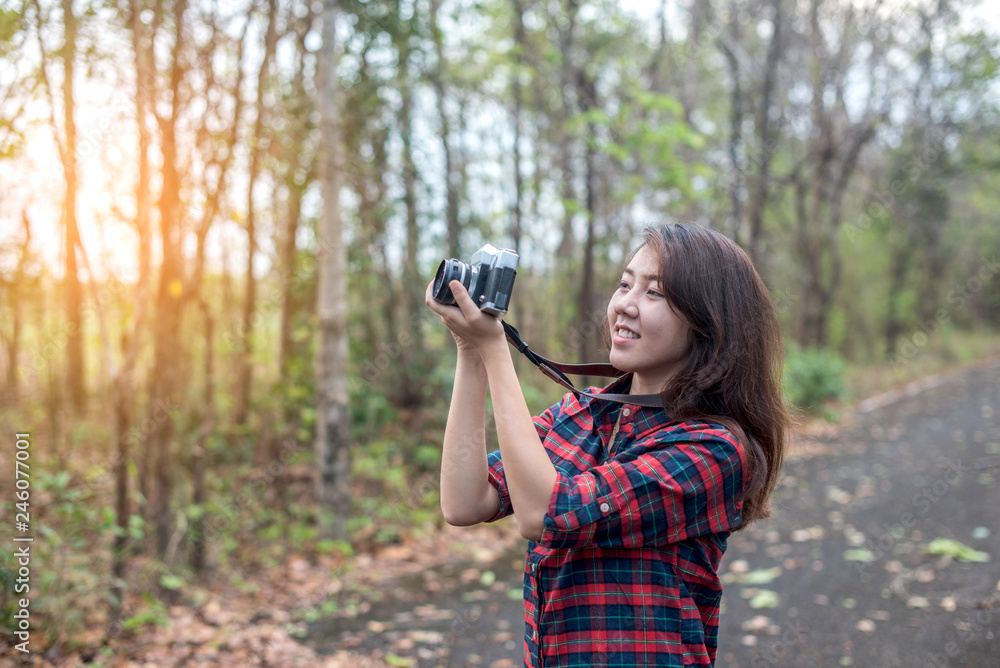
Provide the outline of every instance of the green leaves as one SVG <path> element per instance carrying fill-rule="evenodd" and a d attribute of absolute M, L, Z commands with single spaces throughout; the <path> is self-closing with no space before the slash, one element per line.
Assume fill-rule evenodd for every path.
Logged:
<path fill-rule="evenodd" d="M 989 561 L 991 557 L 988 553 L 969 547 L 958 541 L 951 539 L 940 537 L 933 539 L 926 549 L 926 554 L 937 555 L 947 555 L 964 562 L 985 563 Z"/>

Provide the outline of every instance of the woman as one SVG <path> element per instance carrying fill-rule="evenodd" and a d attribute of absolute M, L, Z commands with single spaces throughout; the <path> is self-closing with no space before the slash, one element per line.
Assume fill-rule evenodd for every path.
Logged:
<path fill-rule="evenodd" d="M 592 397 L 572 394 L 532 419 L 520 388 L 500 321 L 479 311 L 458 281 L 450 283 L 458 308 L 434 302 L 429 285 L 426 301 L 453 333 L 459 347 L 455 383 L 444 439 L 441 484 L 441 509 L 449 524 L 467 526 L 513 514 L 521 534 L 529 540 L 524 580 L 526 626 L 523 658 L 527 666 L 714 666 L 722 588 L 717 572 L 729 533 L 769 514 L 767 500 L 776 485 L 782 460 L 787 419 L 780 392 L 780 333 L 770 295 L 744 252 L 724 235 L 705 227 L 679 224 L 645 230 L 642 245 L 633 253 L 609 302 L 607 316 L 611 363 L 625 374 Z M 659 394 L 663 409 L 602 401 L 599 394 Z M 487 386 L 492 397 L 500 451 L 485 453 L 485 406 Z"/>

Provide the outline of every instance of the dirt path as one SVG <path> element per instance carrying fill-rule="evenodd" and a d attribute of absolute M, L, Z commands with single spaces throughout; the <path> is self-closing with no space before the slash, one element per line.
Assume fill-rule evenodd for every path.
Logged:
<path fill-rule="evenodd" d="M 727 585 L 720 631 L 719 668 L 834 666 L 936 668 L 950 666 L 1000 668 L 1000 363 L 995 362 L 944 380 L 937 386 L 870 411 L 834 435 L 804 440 L 801 454 L 788 460 L 771 520 L 732 537 L 723 566 Z M 306 642 L 322 654 L 345 648 L 373 657 L 375 665 L 426 666 L 521 666 L 520 548 L 516 547 L 495 562 L 458 564 L 417 576 L 395 589 L 410 592 L 404 599 L 381 600 L 354 620 L 321 621 L 311 625 Z M 941 538 L 954 540 L 991 556 L 987 563 L 963 562 L 951 556 L 926 554 L 931 541 Z"/>

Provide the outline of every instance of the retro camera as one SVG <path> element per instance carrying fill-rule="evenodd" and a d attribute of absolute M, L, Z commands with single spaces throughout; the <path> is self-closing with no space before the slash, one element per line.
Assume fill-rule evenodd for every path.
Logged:
<path fill-rule="evenodd" d="M 499 318 L 507 312 L 518 263 L 518 254 L 508 249 L 499 249 L 487 244 L 473 254 L 468 264 L 452 258 L 441 261 L 435 277 L 433 287 L 433 298 L 440 303 L 454 306 L 455 300 L 448 284 L 453 280 L 458 280 L 466 289 L 476 305 L 483 311 Z"/>

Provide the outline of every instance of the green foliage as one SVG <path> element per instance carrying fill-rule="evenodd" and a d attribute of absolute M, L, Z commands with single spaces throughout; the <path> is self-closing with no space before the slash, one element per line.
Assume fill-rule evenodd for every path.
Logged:
<path fill-rule="evenodd" d="M 181 589 L 185 584 L 185 579 L 177 575 L 169 574 L 164 574 L 160 576 L 159 583 L 161 587 L 168 590 L 175 591 Z"/>
<path fill-rule="evenodd" d="M 72 485 L 73 479 L 67 470 L 50 473 L 56 467 L 46 464 L 36 465 L 33 459 L 31 526 L 37 537 L 31 545 L 31 574 L 28 591 L 15 594 L 13 587 L 18 567 L 11 550 L 4 550 L 0 555 L 0 621 L 4 628 L 11 628 L 12 616 L 17 599 L 25 596 L 31 599 L 32 626 L 43 634 L 37 638 L 38 647 L 55 641 L 62 635 L 71 637 L 84 628 L 88 610 L 103 601 L 102 565 L 106 563 L 107 553 L 99 549 L 98 539 L 107 513 L 94 503 L 89 489 Z M 37 502 L 41 497 L 46 499 L 44 504 Z"/>
<path fill-rule="evenodd" d="M 833 351 L 821 349 L 801 349 L 797 346 L 791 344 L 786 350 L 783 383 L 786 401 L 796 407 L 814 412 L 820 412 L 824 402 L 841 398 L 845 395 L 844 374 L 847 367 L 846 360 Z"/>
<path fill-rule="evenodd" d="M 166 605 L 159 601 L 153 598 L 149 593 L 143 595 L 146 605 L 141 611 L 127 618 L 123 622 L 123 629 L 130 631 L 134 631 L 146 626 L 153 625 L 160 627 L 164 627 L 168 626 L 169 622 Z"/>

